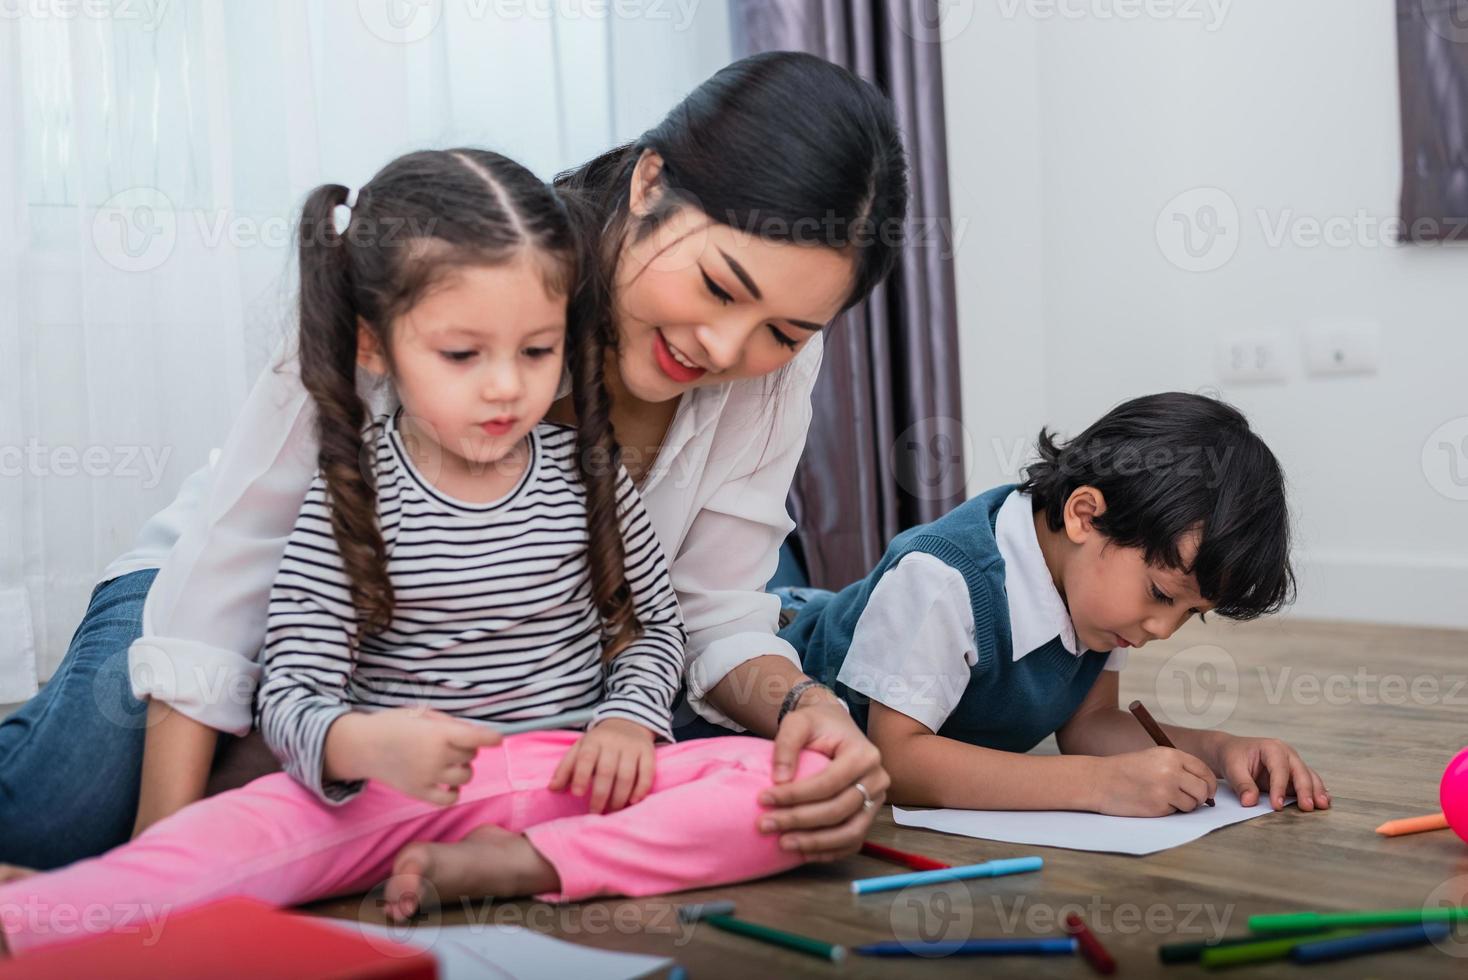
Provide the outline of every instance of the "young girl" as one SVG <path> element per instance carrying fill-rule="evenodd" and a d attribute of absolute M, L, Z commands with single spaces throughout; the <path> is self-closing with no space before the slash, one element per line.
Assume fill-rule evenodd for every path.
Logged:
<path fill-rule="evenodd" d="M 1243 621 L 1274 612 L 1288 601 L 1293 585 L 1284 479 L 1275 457 L 1237 410 L 1201 395 L 1167 393 L 1130 400 L 1063 445 L 1044 431 L 1023 485 L 997 487 L 966 502 L 936 521 L 901 533 L 869 576 L 836 594 L 800 589 L 794 621 L 781 633 L 801 650 L 805 671 L 834 685 L 880 750 L 892 778 L 893 803 L 977 809 L 1073 809 L 1142 817 L 1192 810 L 1216 794 L 1218 778 L 1227 778 L 1246 807 L 1267 791 L 1276 810 L 1293 794 L 1304 811 L 1330 806 L 1324 783 L 1290 746 L 1281 741 L 1164 725 L 1176 749 L 1157 747 L 1133 716 L 1119 708 L 1117 677 L 1129 649 L 1172 634 L 1191 618 L 1209 613 Z M 1053 732 L 1063 755 L 1030 755 L 1028 751 Z"/>
<path fill-rule="evenodd" d="M 559 389 L 568 339 L 578 364 L 599 364 L 604 351 L 574 349 L 595 339 L 567 333 L 566 298 L 579 268 L 568 215 L 553 192 L 516 163 L 482 150 L 413 153 L 386 166 L 354 199 L 339 184 L 319 187 L 305 205 L 301 237 L 300 365 L 318 413 L 319 464 L 271 593 L 258 721 L 287 770 L 185 808 L 107 855 L 0 886 L 0 927 L 11 950 L 24 950 L 116 926 L 129 907 L 179 909 L 223 896 L 244 895 L 286 905 L 367 889 L 394 872 L 385 896 L 390 917 L 410 916 L 428 893 L 455 897 L 470 880 L 494 893 L 566 900 L 609 894 L 641 895 L 747 879 L 790 868 L 802 859 L 758 831 L 758 794 L 770 784 L 769 749 L 761 739 L 733 737 L 672 746 L 669 721 L 682 670 L 684 632 L 662 551 L 617 453 L 595 371 L 576 378 L 577 429 L 542 422 Z M 478 721 L 531 721 L 595 705 L 590 729 L 503 737 Z M 389 379 L 402 406 L 368 425 L 354 379 L 358 368 Z M 56 910 L 103 902 L 117 913 L 60 926 Z M 333 230 L 333 210 L 345 203 L 351 218 L 341 236 Z M 807 752 L 800 768 L 820 769 L 825 757 Z"/>

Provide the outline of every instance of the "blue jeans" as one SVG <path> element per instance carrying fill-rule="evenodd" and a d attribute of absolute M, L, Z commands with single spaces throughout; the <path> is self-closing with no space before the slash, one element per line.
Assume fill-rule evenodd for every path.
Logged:
<path fill-rule="evenodd" d="M 123 575 L 95 586 L 83 619 L 58 670 L 38 694 L 0 724 L 0 862 L 47 870 L 99 854 L 129 839 L 136 816 L 147 706 L 132 696 L 128 672 L 128 646 L 141 634 L 144 600 L 157 571 L 150 569 Z"/>
<path fill-rule="evenodd" d="M 818 596 L 831 594 L 826 590 L 805 586 L 781 586 L 767 590 L 780 598 L 781 606 L 780 629 L 784 630 L 795 619 L 799 612 L 814 598 Z"/>

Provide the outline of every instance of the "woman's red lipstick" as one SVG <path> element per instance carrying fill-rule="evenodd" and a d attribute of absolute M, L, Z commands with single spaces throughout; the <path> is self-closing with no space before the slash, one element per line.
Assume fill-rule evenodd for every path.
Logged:
<path fill-rule="evenodd" d="M 672 380 L 681 384 L 687 384 L 697 380 L 707 373 L 703 368 L 690 368 L 678 362 L 669 349 L 665 339 L 660 331 L 654 331 L 654 346 L 655 356 L 660 368 Z"/>

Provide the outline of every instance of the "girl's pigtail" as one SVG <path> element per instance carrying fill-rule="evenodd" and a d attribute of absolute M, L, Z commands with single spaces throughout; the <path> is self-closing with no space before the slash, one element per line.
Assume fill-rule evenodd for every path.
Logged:
<path fill-rule="evenodd" d="M 351 600 L 359 618 L 359 636 L 384 631 L 391 621 L 394 597 L 387 571 L 386 547 L 376 519 L 376 481 L 372 462 L 364 457 L 363 428 L 368 412 L 356 388 L 358 319 L 347 236 L 337 233 L 334 222 L 335 209 L 346 204 L 349 189 L 336 183 L 315 188 L 304 206 L 299 238 L 300 291 L 299 312 L 300 378 L 316 407 L 316 429 L 320 448 L 318 462 L 329 496 L 332 530 L 350 586 Z"/>
<path fill-rule="evenodd" d="M 587 255 L 581 260 L 581 275 L 569 307 L 568 352 L 573 404 L 578 423 L 577 436 L 579 466 L 587 497 L 589 547 L 588 554 L 594 600 L 603 622 L 604 658 L 610 660 L 641 634 L 625 569 L 625 548 L 617 499 L 622 450 L 616 440 L 611 417 L 611 397 L 605 379 L 606 359 L 615 349 L 609 284 L 594 253 L 595 244 L 586 247 Z M 601 236 L 583 225 L 595 219 L 595 210 L 573 195 L 566 195 L 566 204 L 583 242 L 597 242 Z"/>

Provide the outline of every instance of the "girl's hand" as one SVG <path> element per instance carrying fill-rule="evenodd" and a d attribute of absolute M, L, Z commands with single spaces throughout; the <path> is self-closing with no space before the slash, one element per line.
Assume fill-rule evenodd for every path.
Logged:
<path fill-rule="evenodd" d="M 1097 773 L 1093 788 L 1094 809 L 1100 813 L 1122 816 L 1165 816 L 1175 811 L 1188 812 L 1194 810 L 1216 794 L 1217 779 L 1212 770 L 1200 759 L 1175 748 L 1153 747 L 1146 750 L 1096 758 Z"/>
<path fill-rule="evenodd" d="M 326 752 L 328 778 L 349 780 L 363 778 L 382 782 L 407 795 L 437 805 L 449 805 L 458 801 L 459 788 L 472 779 L 472 762 L 480 748 L 500 744 L 503 735 L 492 728 L 432 710 L 417 708 L 401 708 L 372 713 L 351 713 L 340 718 L 328 729 Z"/>
<path fill-rule="evenodd" d="M 549 784 L 549 790 L 560 792 L 568 788 L 577 797 L 585 795 L 589 787 L 591 791 L 589 810 L 593 813 L 611 812 L 638 803 L 648 795 L 653 783 L 655 768 L 654 733 L 643 726 L 622 718 L 609 718 L 595 724 L 573 745 L 560 762 Z"/>
<path fill-rule="evenodd" d="M 1262 790 L 1268 790 L 1273 810 L 1282 809 L 1286 795 L 1296 795 L 1298 807 L 1303 811 L 1329 808 L 1331 800 L 1321 777 L 1307 765 L 1292 747 L 1278 739 L 1226 736 L 1219 749 L 1216 768 L 1226 776 L 1244 806 L 1254 806 Z"/>
<path fill-rule="evenodd" d="M 760 803 L 772 809 L 760 818 L 759 830 L 766 833 L 782 833 L 779 846 L 788 851 L 800 851 L 807 861 L 832 861 L 857 853 L 884 801 L 891 780 L 881 765 L 880 753 L 833 695 L 827 694 L 823 698 L 789 712 L 776 733 L 773 762 L 773 787 L 761 794 Z M 801 750 L 820 752 L 832 760 L 821 772 L 792 782 Z M 861 783 L 873 804 L 869 807 L 857 783 Z"/>

